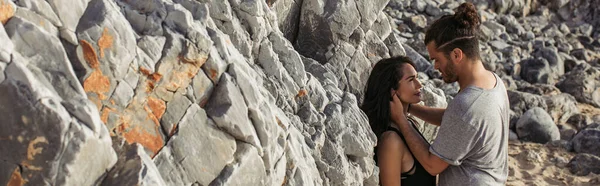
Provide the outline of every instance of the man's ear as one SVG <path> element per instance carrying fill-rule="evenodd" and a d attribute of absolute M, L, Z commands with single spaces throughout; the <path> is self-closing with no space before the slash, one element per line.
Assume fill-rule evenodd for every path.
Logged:
<path fill-rule="evenodd" d="M 461 62 L 463 60 L 464 56 L 464 55 L 463 51 L 459 48 L 455 48 L 451 51 L 450 56 L 450 57 L 452 61 Z"/>

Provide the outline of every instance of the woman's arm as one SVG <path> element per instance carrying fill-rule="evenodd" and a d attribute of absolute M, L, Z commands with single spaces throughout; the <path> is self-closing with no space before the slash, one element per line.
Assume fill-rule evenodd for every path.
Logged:
<path fill-rule="evenodd" d="M 444 113 L 446 109 L 444 108 L 435 108 L 417 104 L 410 104 L 410 106 L 408 110 L 409 113 L 423 120 L 428 123 L 439 126 L 441 125 L 441 121 Z"/>
<path fill-rule="evenodd" d="M 383 133 L 378 146 L 378 163 L 380 170 L 379 176 L 380 180 L 380 185 L 385 186 L 397 186 L 401 185 L 402 160 L 403 151 L 402 146 L 404 145 L 401 139 L 395 132 L 390 131 Z"/>

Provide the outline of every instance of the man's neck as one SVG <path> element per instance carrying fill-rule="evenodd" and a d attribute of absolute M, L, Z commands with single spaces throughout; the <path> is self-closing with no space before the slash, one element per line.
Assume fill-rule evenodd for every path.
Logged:
<path fill-rule="evenodd" d="M 469 86 L 473 86 L 478 87 L 484 89 L 490 89 L 494 87 L 495 82 L 490 85 L 490 71 L 486 70 L 481 61 L 478 61 L 472 62 L 464 62 L 469 64 L 466 64 L 462 67 L 458 82 L 459 84 L 460 90 L 462 90 Z"/>

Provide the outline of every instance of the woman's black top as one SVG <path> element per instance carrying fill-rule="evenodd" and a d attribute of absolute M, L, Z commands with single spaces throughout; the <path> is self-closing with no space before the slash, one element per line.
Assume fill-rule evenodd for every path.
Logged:
<path fill-rule="evenodd" d="M 413 166 L 410 170 L 404 173 L 401 173 L 401 184 L 404 186 L 408 185 L 409 186 L 416 185 L 421 186 L 436 185 L 436 180 L 435 176 L 430 175 L 424 168 L 417 160 L 409 149 L 408 149 L 414 161 Z M 397 133 L 401 138 L 408 148 L 408 145 L 404 137 L 398 129 L 392 127 L 388 127 L 385 131 L 393 131 Z M 409 118 L 409 121 L 419 134 L 425 139 L 416 127 L 413 120 L 412 122 Z M 375 156 L 374 156 L 376 164 L 378 163 L 377 156 L 377 147 L 375 147 Z M 412 174 L 408 174 L 414 170 L 416 171 Z"/>

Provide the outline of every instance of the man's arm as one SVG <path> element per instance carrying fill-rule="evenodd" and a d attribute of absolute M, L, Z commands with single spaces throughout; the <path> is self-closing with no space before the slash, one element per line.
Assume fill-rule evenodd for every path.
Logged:
<path fill-rule="evenodd" d="M 432 175 L 437 175 L 446 169 L 449 165 L 448 163 L 441 159 L 437 156 L 429 152 L 429 146 L 428 144 L 409 123 L 405 116 L 403 112 L 403 108 L 402 104 L 397 96 L 392 96 L 392 100 L 390 103 L 390 112 L 392 121 L 399 127 L 401 132 L 403 135 L 410 150 L 413 154 L 416 159 L 421 163 L 427 172 Z"/>
<path fill-rule="evenodd" d="M 405 117 L 398 120 L 393 120 L 400 129 L 401 133 L 403 134 L 409 148 L 418 161 L 420 162 L 428 173 L 432 175 L 437 175 L 446 169 L 450 165 L 441 159 L 437 156 L 429 152 L 429 145 L 418 133 L 409 123 Z"/>
<path fill-rule="evenodd" d="M 428 123 L 438 126 L 440 126 L 443 115 L 446 109 L 444 108 L 435 108 L 417 104 L 411 104 L 410 106 L 409 113 L 419 118 Z"/>

